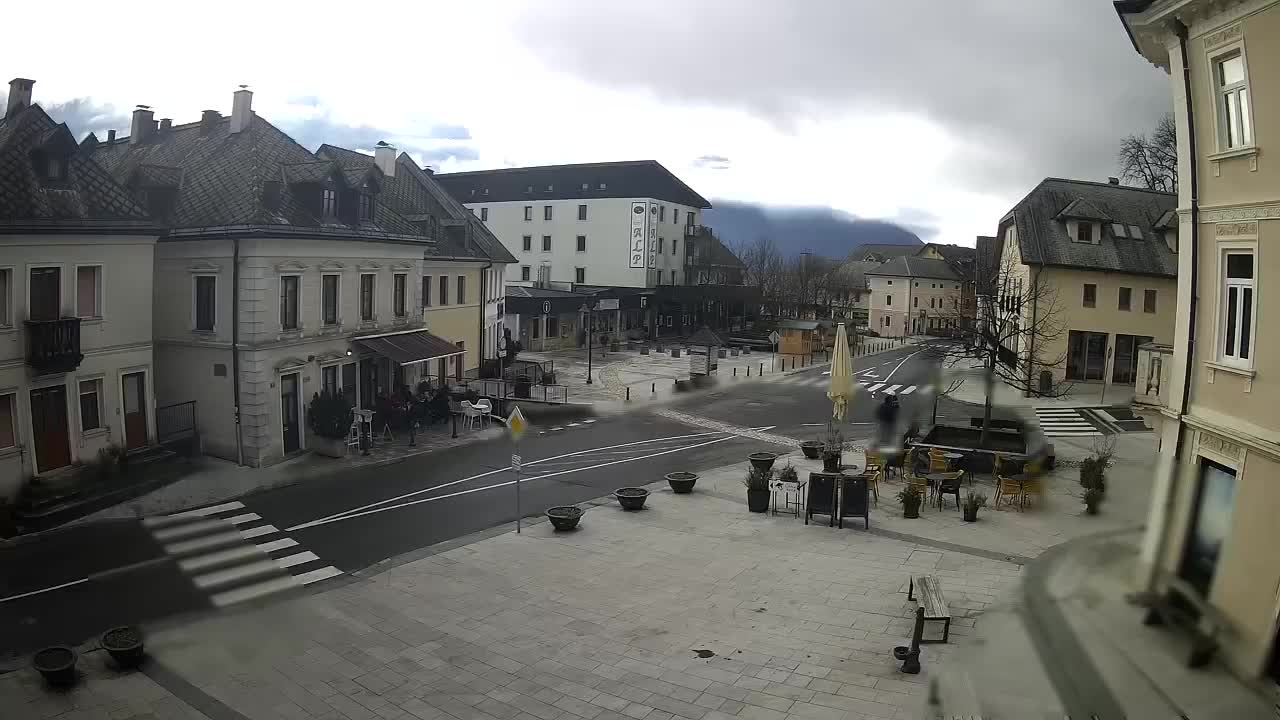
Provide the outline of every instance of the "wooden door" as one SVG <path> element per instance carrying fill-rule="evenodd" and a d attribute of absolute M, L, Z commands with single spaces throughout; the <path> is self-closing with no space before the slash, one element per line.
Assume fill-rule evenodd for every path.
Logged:
<path fill-rule="evenodd" d="M 70 453 L 66 391 L 63 385 L 32 390 L 30 394 L 33 435 L 36 453 L 37 472 L 46 472 L 67 466 L 71 461 Z"/>
<path fill-rule="evenodd" d="M 281 376 L 280 384 L 281 410 L 281 418 L 284 450 L 286 454 L 297 451 L 300 447 L 300 424 L 298 374 L 294 373 Z"/>
<path fill-rule="evenodd" d="M 130 450 L 145 447 L 148 443 L 148 432 L 145 371 L 122 375 L 122 385 L 125 443 L 126 449 Z"/>

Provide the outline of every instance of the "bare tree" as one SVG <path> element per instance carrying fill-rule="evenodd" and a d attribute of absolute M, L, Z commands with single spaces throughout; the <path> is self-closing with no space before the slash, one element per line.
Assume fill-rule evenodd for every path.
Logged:
<path fill-rule="evenodd" d="M 758 290 L 762 303 L 766 308 L 773 304 L 776 312 L 776 304 L 778 300 L 778 294 L 784 283 L 782 278 L 784 261 L 774 241 L 768 236 L 761 235 L 753 242 L 734 248 L 735 252 L 742 261 L 745 268 L 744 284 Z"/>
<path fill-rule="evenodd" d="M 1070 382 L 1044 383 L 1037 375 L 1051 368 L 1063 366 L 1067 352 L 1051 354 L 1052 349 L 1065 334 L 1056 289 L 1042 280 L 1036 268 L 1022 265 L 1006 255 L 978 279 L 978 292 L 981 297 L 975 319 L 965 318 L 963 310 L 950 310 L 959 342 L 933 347 L 932 352 L 942 357 L 945 365 L 951 367 L 979 360 L 985 383 L 985 396 L 981 443 L 987 443 L 990 428 L 995 384 L 998 380 L 1023 393 L 1057 398 L 1070 390 Z M 946 392 L 955 391 L 957 384 Z"/>
<path fill-rule="evenodd" d="M 1176 128 L 1172 113 L 1167 113 L 1160 119 L 1149 138 L 1146 134 L 1130 135 L 1122 139 L 1117 159 L 1121 181 L 1150 189 L 1165 192 L 1175 192 L 1177 188 L 1177 147 Z"/>

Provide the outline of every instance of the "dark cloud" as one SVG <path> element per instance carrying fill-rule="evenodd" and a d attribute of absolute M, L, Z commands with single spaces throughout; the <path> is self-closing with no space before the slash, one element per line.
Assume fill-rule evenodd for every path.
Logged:
<path fill-rule="evenodd" d="M 703 219 L 713 227 L 716 234 L 732 247 L 744 247 L 762 236 L 772 238 L 784 255 L 794 256 L 805 251 L 831 258 L 844 258 L 857 246 L 870 243 L 911 244 L 920 242 L 920 238 L 910 230 L 892 221 L 860 218 L 829 207 L 784 207 L 717 199 L 712 201 L 713 208 L 704 212 Z"/>
<path fill-rule="evenodd" d="M 82 97 L 59 103 L 48 103 L 37 101 L 50 117 L 61 123 L 65 123 L 78 140 L 93 132 L 101 140 L 106 139 L 107 131 L 113 129 L 124 134 L 128 132 L 130 125 L 130 116 L 119 112 L 110 104 L 98 104 L 88 97 Z M 7 94 L 0 93 L 0 108 L 7 106 Z"/>
<path fill-rule="evenodd" d="M 431 127 L 429 137 L 436 139 L 461 140 L 470 140 L 472 137 L 468 128 L 462 125 L 448 124 L 438 124 Z"/>
<path fill-rule="evenodd" d="M 1099 179 L 1113 173 L 1118 139 L 1130 132 L 1148 129 L 1170 106 L 1168 77 L 1134 52 L 1110 2 L 1069 0 L 940 2 L 929 0 L 871 3 L 842 0 L 760 0 L 744 11 L 741 2 L 721 0 L 691 3 L 672 0 L 626 5 L 585 0 L 560 0 L 532 5 L 513 24 L 521 40 L 555 70 L 568 72 L 605 87 L 640 89 L 681 104 L 739 107 L 790 131 L 803 120 L 849 112 L 903 112 L 925 117 L 956 135 L 963 144 L 959 158 L 944 168 L 949 180 L 1013 194 L 1048 174 Z M 850 137 L 850 143 L 911 145 L 912 137 Z"/>
<path fill-rule="evenodd" d="M 731 162 L 728 157 L 720 155 L 702 155 L 695 159 L 692 164 L 695 167 L 720 170 L 730 168 Z"/>

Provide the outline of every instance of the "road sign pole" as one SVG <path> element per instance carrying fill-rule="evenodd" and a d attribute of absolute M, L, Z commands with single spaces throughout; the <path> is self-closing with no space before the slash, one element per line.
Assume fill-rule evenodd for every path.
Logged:
<path fill-rule="evenodd" d="M 521 465 L 519 453 L 513 453 L 515 478 L 515 488 L 517 533 L 521 535 L 522 525 L 521 492 Z M 513 441 L 513 448 L 518 451 L 518 441 Z"/>
<path fill-rule="evenodd" d="M 517 404 L 507 419 L 507 428 L 513 442 L 513 452 L 511 458 L 511 467 L 515 475 L 515 492 L 517 533 L 520 534 L 522 529 L 521 484 L 522 457 L 518 454 L 519 446 L 519 441 L 527 428 L 527 422 Z"/>

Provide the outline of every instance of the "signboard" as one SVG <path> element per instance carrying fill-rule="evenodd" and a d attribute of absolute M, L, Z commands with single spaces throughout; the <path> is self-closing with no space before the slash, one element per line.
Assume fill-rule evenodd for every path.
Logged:
<path fill-rule="evenodd" d="M 708 354 L 700 354 L 691 352 L 689 356 L 690 364 L 690 371 L 691 375 L 709 375 L 709 359 Z"/>
<path fill-rule="evenodd" d="M 775 345 L 779 343 L 781 337 L 778 332 L 775 330 L 768 335 L 768 339 L 771 343 Z"/>
<path fill-rule="evenodd" d="M 648 268 L 657 268 L 657 253 L 658 255 L 657 241 L 658 207 L 656 203 L 649 204 L 649 216 L 647 222 L 647 230 L 648 250 L 649 254 L 648 261 Z"/>
<path fill-rule="evenodd" d="M 509 433 L 513 440 L 517 441 L 521 438 L 528 428 L 528 422 L 523 415 L 519 407 L 515 406 L 508 418 L 506 422 Z"/>
<path fill-rule="evenodd" d="M 521 470 L 522 466 L 522 460 L 521 456 L 517 454 L 513 454 L 511 457 L 511 468 L 517 472 Z"/>
<path fill-rule="evenodd" d="M 619 299 L 615 298 L 609 299 L 600 299 L 597 304 L 596 309 L 598 311 L 615 310 L 619 310 Z"/>
<path fill-rule="evenodd" d="M 550 301 L 543 301 L 542 308 L 544 314 L 550 314 L 551 310 L 551 305 Z"/>
<path fill-rule="evenodd" d="M 775 479 L 770 481 L 769 487 L 773 492 L 795 493 L 799 492 L 799 481 L 784 481 Z"/>
<path fill-rule="evenodd" d="M 648 231 L 646 202 L 635 200 L 632 204 L 631 219 L 631 226 L 629 240 L 629 268 L 645 268 L 645 255 L 647 248 Z"/>

